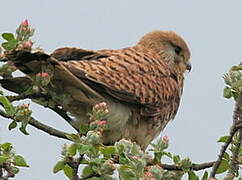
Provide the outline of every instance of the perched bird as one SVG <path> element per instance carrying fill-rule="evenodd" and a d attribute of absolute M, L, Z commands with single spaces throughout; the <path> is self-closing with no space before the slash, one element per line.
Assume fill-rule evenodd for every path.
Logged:
<path fill-rule="evenodd" d="M 61 48 L 56 50 L 51 54 L 23 52 L 19 51 L 9 58 L 22 72 L 26 73 L 29 77 L 43 71 L 43 67 L 47 68 L 51 75 L 51 83 L 47 88 L 49 92 L 54 92 L 55 96 L 59 97 L 64 96 L 66 101 L 61 101 L 55 98 L 52 99 L 66 111 L 71 113 L 75 118 L 71 125 L 78 128 L 82 124 L 87 124 L 89 121 L 88 113 L 95 104 L 105 101 L 108 106 L 109 112 L 106 116 L 108 127 L 103 134 L 103 144 L 110 144 L 122 138 L 129 139 L 138 143 L 144 150 L 148 145 L 162 131 L 170 120 L 174 119 L 178 109 L 183 89 L 184 74 L 186 70 L 191 71 L 190 58 L 190 52 L 188 47 L 184 40 L 174 32 L 157 30 L 144 35 L 137 44 L 131 47 L 115 50 L 106 49 L 94 51 L 75 48 Z"/>

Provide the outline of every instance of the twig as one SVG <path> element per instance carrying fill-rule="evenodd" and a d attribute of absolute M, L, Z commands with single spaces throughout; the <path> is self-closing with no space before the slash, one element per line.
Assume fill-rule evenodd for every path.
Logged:
<path fill-rule="evenodd" d="M 68 164 L 71 168 L 72 166 L 72 168 L 74 172 L 73 171 L 74 177 L 73 175 L 72 180 L 78 180 L 80 179 L 78 175 L 78 170 L 81 163 L 82 158 L 83 160 L 84 155 L 85 154 L 81 155 L 79 155 L 81 156 L 77 158 L 69 157 L 68 158 Z"/>
<path fill-rule="evenodd" d="M 222 145 L 220 152 L 218 156 L 218 158 L 214 164 L 212 170 L 210 174 L 210 178 L 215 178 L 216 172 L 220 165 L 225 152 L 228 147 L 233 140 L 233 138 L 236 133 L 240 128 L 241 127 L 237 126 L 238 120 L 240 119 L 241 113 L 240 107 L 242 104 L 242 92 L 240 92 L 240 94 L 236 102 L 233 117 L 233 123 L 231 128 L 229 137 L 227 141 Z"/>
<path fill-rule="evenodd" d="M 148 165 L 158 165 L 164 169 L 166 170 L 170 170 L 183 171 L 183 168 L 181 166 L 177 165 L 161 164 L 159 164 L 155 163 L 153 158 L 152 157 L 147 159 L 146 158 L 147 164 Z M 190 169 L 191 170 L 197 171 L 205 169 L 210 168 L 214 165 L 215 161 L 210 161 L 212 162 L 209 162 L 198 164 L 193 163 Z"/>
<path fill-rule="evenodd" d="M 39 93 L 31 94 L 23 94 L 25 93 L 14 96 L 6 96 L 10 102 L 17 101 L 25 99 L 32 99 L 43 98 L 48 99 L 52 98 L 50 96 Z"/>
<path fill-rule="evenodd" d="M 236 126 L 237 124 L 238 131 L 237 133 L 238 135 L 236 139 L 235 137 L 235 141 L 233 147 L 232 155 L 232 159 L 230 163 L 230 167 L 228 172 L 226 176 L 227 177 L 229 177 L 231 179 L 235 177 L 237 170 L 238 172 L 239 166 L 238 158 L 239 156 L 240 148 L 242 140 L 242 129 L 238 127 L 242 125 L 242 112 L 241 108 L 242 102 L 242 92 L 241 92 L 238 100 L 236 106 L 235 111 L 234 109 L 233 122 Z M 241 124 L 239 124 L 240 122 Z"/>
<path fill-rule="evenodd" d="M 66 136 L 67 133 L 56 129 L 42 123 L 38 121 L 32 117 L 31 118 L 29 122 L 29 124 L 36 128 L 45 132 L 50 135 L 64 139 L 69 140 Z M 10 116 L 5 113 L 4 111 L 0 110 L 0 115 L 4 117 L 9 119 L 13 119 L 14 118 Z"/>
<path fill-rule="evenodd" d="M 0 180 L 9 180 L 7 179 L 12 178 L 16 175 L 15 174 L 11 172 L 11 168 L 9 163 L 3 163 L 0 167 L 1 171 L 0 169 L 1 172 L 0 175 Z M 3 177 L 3 171 L 7 172 L 6 173 L 5 177 L 4 175 Z"/>
<path fill-rule="evenodd" d="M 49 107 L 47 108 L 49 108 L 55 112 L 60 116 L 68 123 L 77 131 L 79 132 L 79 129 L 74 127 L 71 123 L 73 121 L 72 118 L 69 117 L 66 111 L 62 109 L 57 106 L 53 107 L 55 108 Z"/>
<path fill-rule="evenodd" d="M 12 101 L 17 101 L 29 98 L 30 99 L 34 99 L 43 98 L 47 100 L 52 98 L 48 95 L 39 93 L 33 94 L 27 94 L 29 95 L 22 93 L 24 94 L 20 94 L 16 96 L 5 96 L 10 100 L 8 101 L 14 102 Z M 80 131 L 77 128 L 73 127 L 71 123 L 73 120 L 68 116 L 66 111 L 60 108 L 56 105 L 54 108 L 47 105 L 46 107 L 47 107 L 52 110 L 60 116 L 67 122 L 77 131 Z"/>
<path fill-rule="evenodd" d="M 87 175 L 83 177 L 79 178 L 79 180 L 85 180 L 95 177 L 100 177 L 100 175 L 95 173 L 94 173 Z"/>
<path fill-rule="evenodd" d="M 198 164 L 192 164 L 192 165 L 190 169 L 191 170 L 197 171 L 209 168 L 211 168 L 215 162 L 216 161 L 211 161 L 213 162 L 209 162 Z M 175 165 L 162 164 L 161 166 L 163 169 L 170 170 L 177 170 L 181 171 L 184 170 L 180 167 Z"/>

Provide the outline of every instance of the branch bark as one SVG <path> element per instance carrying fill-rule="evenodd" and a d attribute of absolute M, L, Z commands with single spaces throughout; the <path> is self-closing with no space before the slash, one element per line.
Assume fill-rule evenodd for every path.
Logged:
<path fill-rule="evenodd" d="M 100 177 L 100 175 L 98 174 L 92 173 L 94 174 L 90 174 L 80 178 L 77 180 L 85 180 L 95 177 Z"/>
<path fill-rule="evenodd" d="M 239 97 L 237 98 L 234 110 L 233 117 L 233 123 L 231 128 L 229 137 L 226 143 L 225 142 L 221 148 L 220 152 L 218 156 L 218 158 L 214 164 L 210 175 L 211 178 L 215 178 L 216 172 L 220 165 L 225 152 L 230 144 L 232 143 L 234 135 L 239 131 L 240 132 L 242 131 L 241 127 L 236 125 L 238 125 L 239 122 L 240 124 L 242 111 L 241 109 L 242 101 L 242 92 L 241 90 Z M 233 154 L 232 163 L 231 165 L 233 166 L 237 166 L 238 163 L 236 163 L 237 159 L 236 156 L 238 156 L 238 152 L 237 151 L 237 155 Z M 231 167 L 231 169 L 236 169 L 238 168 L 236 167 Z M 239 146 L 240 148 L 241 142 L 241 141 L 240 141 Z M 229 171 L 233 172 L 231 170 Z"/>
<path fill-rule="evenodd" d="M 51 127 L 40 122 L 32 117 L 31 116 L 31 120 L 30 118 L 29 124 L 38 129 L 41 130 L 46 133 L 53 136 L 64 139 L 69 140 L 66 136 L 67 132 L 64 132 Z M 12 119 L 14 118 L 10 116 L 5 113 L 4 111 L 0 110 L 0 116 L 4 117 L 8 119 Z"/>
<path fill-rule="evenodd" d="M 192 168 L 191 166 L 190 170 L 199 171 L 205 169 L 210 168 L 214 165 L 215 161 L 210 161 L 212 162 L 208 162 L 199 164 L 192 164 Z M 161 166 L 163 169 L 170 170 L 176 170 L 180 171 L 184 170 L 180 167 L 175 165 L 162 164 Z"/>
<path fill-rule="evenodd" d="M 12 101 L 17 101 L 29 98 L 30 99 L 34 99 L 43 98 L 49 100 L 47 99 L 51 99 L 52 98 L 48 95 L 43 94 L 39 93 L 33 94 L 25 94 L 24 93 L 14 96 L 5 96 L 7 97 L 9 101 L 14 102 Z M 60 116 L 67 122 L 71 125 L 72 119 L 67 115 L 66 111 L 65 111 L 57 106 L 53 107 L 46 106 L 50 109 L 56 113 Z M 77 129 L 76 128 L 72 126 L 77 132 L 79 130 Z"/>
<path fill-rule="evenodd" d="M 196 171 L 202 170 L 205 169 L 210 168 L 214 165 L 215 161 L 210 161 L 212 162 L 207 162 L 199 164 L 197 164 L 193 163 L 190 169 Z M 161 167 L 166 170 L 170 170 L 181 171 L 183 170 L 182 167 L 181 167 L 177 165 L 162 164 L 158 164 Z M 157 165 L 157 164 L 154 160 L 152 157 L 150 159 L 146 159 L 147 161 L 147 165 Z"/>

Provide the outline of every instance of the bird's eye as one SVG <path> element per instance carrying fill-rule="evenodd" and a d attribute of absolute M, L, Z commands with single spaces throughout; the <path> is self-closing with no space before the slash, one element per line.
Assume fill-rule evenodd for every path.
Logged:
<path fill-rule="evenodd" d="M 175 46 L 175 51 L 177 55 L 179 55 L 181 51 L 181 48 L 179 46 Z"/>

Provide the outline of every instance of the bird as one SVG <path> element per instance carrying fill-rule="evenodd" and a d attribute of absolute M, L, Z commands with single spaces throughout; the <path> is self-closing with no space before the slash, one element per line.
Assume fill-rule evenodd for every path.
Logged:
<path fill-rule="evenodd" d="M 135 45 L 120 49 L 112 49 L 90 50 L 72 47 L 65 47 L 57 49 L 50 54 L 39 52 L 16 51 L 13 55 L 9 55 L 8 59 L 13 62 L 15 66 L 30 78 L 46 69 L 50 72 L 51 82 L 47 88 L 48 92 L 52 92 L 53 101 L 74 117 L 72 126 L 78 128 L 82 124 L 86 124 L 90 123 L 88 114 L 94 105 L 105 101 L 109 110 L 105 117 L 108 128 L 104 130 L 101 141 L 105 144 L 112 144 L 123 138 L 136 142 L 142 149 L 146 149 L 149 144 L 158 136 L 165 127 L 169 121 L 174 119 L 179 107 L 183 90 L 185 72 L 191 70 L 190 58 L 191 54 L 188 45 L 182 37 L 172 31 L 155 30 L 144 35 Z M 6 87 L 9 82 L 13 84 L 10 89 L 19 93 L 20 91 L 17 87 L 21 87 L 21 84 L 17 85 L 11 81 L 1 81 L 2 86 Z M 53 97 L 65 97 L 65 101 L 57 99 Z M 23 83 L 25 87 L 28 80 Z"/>

